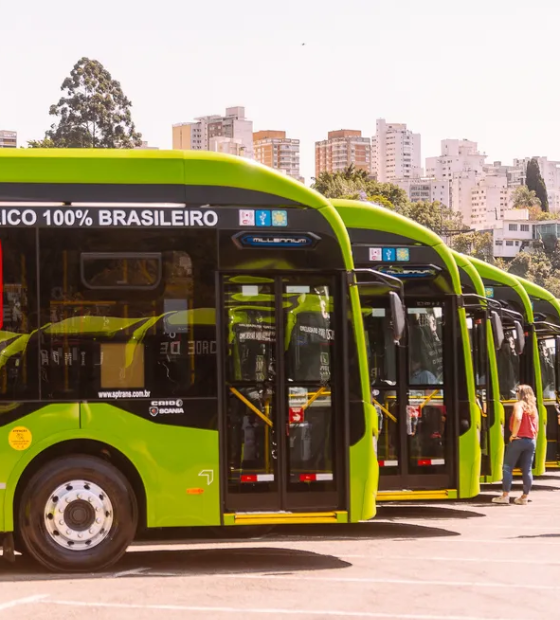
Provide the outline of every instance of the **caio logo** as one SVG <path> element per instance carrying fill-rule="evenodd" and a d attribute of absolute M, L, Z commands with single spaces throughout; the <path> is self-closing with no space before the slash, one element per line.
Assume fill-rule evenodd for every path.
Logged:
<path fill-rule="evenodd" d="M 180 400 L 164 400 L 152 401 L 150 405 L 149 412 L 150 416 L 155 417 L 159 415 L 163 415 L 184 414 L 183 401 L 179 399 Z"/>

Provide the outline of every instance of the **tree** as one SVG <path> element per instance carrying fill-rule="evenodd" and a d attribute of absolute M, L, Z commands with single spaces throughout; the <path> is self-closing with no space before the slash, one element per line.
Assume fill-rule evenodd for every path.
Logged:
<path fill-rule="evenodd" d="M 515 189 L 512 195 L 512 203 L 514 209 L 520 209 L 525 208 L 530 209 L 534 207 L 538 207 L 540 212 L 541 206 L 541 202 L 534 190 L 530 190 L 527 186 L 521 185 Z"/>
<path fill-rule="evenodd" d="M 537 159 L 532 157 L 527 164 L 526 177 L 526 185 L 529 190 L 535 192 L 536 197 L 540 200 L 542 210 L 545 212 L 549 212 L 549 206 L 546 186 L 540 171 Z"/>
<path fill-rule="evenodd" d="M 362 192 L 366 195 L 366 183 L 361 174 L 348 175 L 347 170 L 335 173 L 323 172 L 316 178 L 313 178 L 314 183 L 311 187 L 328 198 L 340 198 L 352 194 L 358 194 Z"/>
<path fill-rule="evenodd" d="M 549 212 L 542 212 L 538 213 L 535 219 L 538 221 L 554 220 L 557 219 L 557 215 L 554 214 Z"/>
<path fill-rule="evenodd" d="M 45 138 L 42 140 L 31 140 L 27 142 L 28 146 L 28 148 L 55 148 L 55 145 L 53 141 L 49 138 Z"/>
<path fill-rule="evenodd" d="M 386 200 L 382 202 L 386 207 L 385 201 L 389 202 L 396 211 L 403 212 L 409 203 L 407 193 L 396 185 L 389 183 L 380 183 L 368 177 L 367 171 L 360 169 L 356 169 L 352 164 L 343 170 L 335 173 L 323 172 L 313 180 L 312 188 L 330 199 L 352 196 L 356 199 L 364 200 L 368 196 L 381 196 Z"/>
<path fill-rule="evenodd" d="M 485 233 L 473 231 L 456 235 L 452 237 L 450 245 L 455 250 L 463 254 L 477 258 L 486 262 L 493 263 L 493 237 L 491 232 L 485 232 Z"/>
<path fill-rule="evenodd" d="M 462 222 L 462 214 L 454 211 L 437 201 L 431 202 L 419 201 L 410 204 L 405 215 L 419 224 L 428 228 L 440 235 L 445 235 L 450 233 L 464 230 L 465 228 Z"/>
<path fill-rule="evenodd" d="M 99 61 L 89 59 L 84 57 L 75 64 L 69 76 L 63 82 L 61 88 L 65 93 L 58 102 L 50 107 L 49 114 L 58 118 L 58 122 L 52 125 L 45 135 L 45 139 L 41 141 L 30 141 L 29 146 L 33 148 L 39 147 L 56 148 L 131 148 L 141 145 L 141 134 L 137 132 L 131 117 L 132 102 L 124 95 L 120 83 L 114 79 Z"/>
<path fill-rule="evenodd" d="M 355 200 L 368 202 L 373 204 L 382 206 L 390 210 L 395 210 L 392 204 L 385 196 L 377 195 L 367 196 L 364 190 L 359 192 L 356 192 L 345 195 L 339 196 L 339 198 L 347 200 Z"/>
<path fill-rule="evenodd" d="M 507 271 L 514 275 L 522 277 L 527 278 L 530 271 L 532 260 L 532 256 L 529 252 L 523 251 L 519 251 L 512 260 L 507 266 Z"/>

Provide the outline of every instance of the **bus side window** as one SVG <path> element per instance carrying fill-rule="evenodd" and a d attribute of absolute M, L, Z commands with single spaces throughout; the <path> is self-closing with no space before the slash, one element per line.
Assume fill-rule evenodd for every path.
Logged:
<path fill-rule="evenodd" d="M 43 325 L 41 355 L 43 399 L 78 398 L 88 399 L 125 398 L 183 398 L 216 395 L 216 334 L 214 272 L 216 267 L 215 234 L 211 231 L 160 232 L 156 231 L 57 231 L 56 244 L 51 237 L 53 231 L 42 230 L 41 250 L 45 266 L 41 281 Z"/>
<path fill-rule="evenodd" d="M 35 234 L 34 230 L 14 229 L 0 232 L 1 264 L 0 274 L 1 282 L 2 311 L 0 330 L 0 401 L 35 399 L 39 398 L 38 389 L 37 335 L 36 261 Z"/>

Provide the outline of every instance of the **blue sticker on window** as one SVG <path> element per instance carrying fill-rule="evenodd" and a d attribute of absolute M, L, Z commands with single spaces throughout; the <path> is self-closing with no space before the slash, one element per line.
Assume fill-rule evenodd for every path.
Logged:
<path fill-rule="evenodd" d="M 263 226 L 267 227 L 271 226 L 271 212 L 268 210 L 256 210 L 256 226 Z"/>
<path fill-rule="evenodd" d="M 410 259 L 410 253 L 408 248 L 397 248 L 396 253 L 396 260 L 399 261 L 409 261 Z"/>
<path fill-rule="evenodd" d="M 383 248 L 382 252 L 383 260 L 386 261 L 390 262 L 395 261 L 396 252 L 394 248 Z"/>
<path fill-rule="evenodd" d="M 494 298 L 494 288 L 492 287 L 486 287 L 485 290 L 485 296 L 488 298 Z"/>
<path fill-rule="evenodd" d="M 288 216 L 286 210 L 272 210 L 272 226 L 286 227 L 288 224 Z"/>

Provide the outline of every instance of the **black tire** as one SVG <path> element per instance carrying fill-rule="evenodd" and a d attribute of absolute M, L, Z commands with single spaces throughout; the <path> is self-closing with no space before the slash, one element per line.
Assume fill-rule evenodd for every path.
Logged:
<path fill-rule="evenodd" d="M 18 538 L 23 546 L 24 552 L 51 571 L 72 572 L 88 572 L 105 569 L 120 559 L 134 538 L 138 523 L 138 513 L 136 496 L 126 477 L 116 468 L 102 459 L 85 455 L 69 455 L 47 463 L 32 477 L 25 487 L 15 516 Z M 99 537 L 106 536 L 95 546 L 78 550 L 64 547 L 62 543 L 56 542 L 47 528 L 47 503 L 53 503 L 55 490 L 70 481 L 83 481 L 100 487 L 112 505 L 112 520 L 107 535 L 103 532 Z M 87 513 L 87 509 L 82 511 L 80 516 Z"/>

